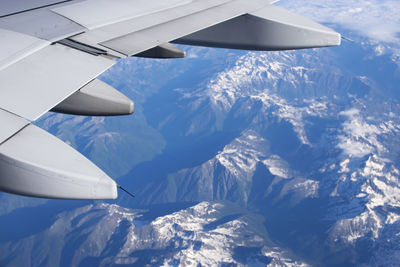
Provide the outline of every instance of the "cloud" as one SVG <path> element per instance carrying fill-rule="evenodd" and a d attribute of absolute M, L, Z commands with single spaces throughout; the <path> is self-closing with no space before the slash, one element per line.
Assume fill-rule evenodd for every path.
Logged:
<path fill-rule="evenodd" d="M 321 23 L 333 23 L 348 29 L 356 31 L 365 36 L 374 40 L 392 43 L 399 43 L 400 39 L 400 1 L 396 0 L 389 0 L 385 1 L 379 0 L 368 0 L 364 1 L 348 0 L 306 0 L 302 1 L 286 0 L 282 0 L 276 4 L 294 12 Z"/>

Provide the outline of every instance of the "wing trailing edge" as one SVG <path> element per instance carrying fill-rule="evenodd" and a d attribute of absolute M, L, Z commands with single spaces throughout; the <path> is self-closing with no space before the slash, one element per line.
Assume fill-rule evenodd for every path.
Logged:
<path fill-rule="evenodd" d="M 28 56 L 6 68 L 0 72 L 0 107 L 5 110 L 31 121 L 34 121 L 87 83 L 112 66 L 115 62 L 106 58 L 93 56 L 87 53 L 59 44 L 48 46 L 33 54 Z"/>
<path fill-rule="evenodd" d="M 129 115 L 134 112 L 134 103 L 124 95 L 109 85 L 97 79 L 95 79 L 89 83 L 66 99 L 51 110 L 52 111 L 62 113 L 77 115 L 94 116 L 108 116 Z"/>

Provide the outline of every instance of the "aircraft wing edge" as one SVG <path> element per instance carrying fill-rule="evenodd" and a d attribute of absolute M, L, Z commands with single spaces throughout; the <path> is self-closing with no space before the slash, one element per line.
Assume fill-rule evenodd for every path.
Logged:
<path fill-rule="evenodd" d="M 83 86 L 95 78 L 116 63 L 116 62 L 102 57 L 98 57 L 58 44 L 48 46 L 0 71 L 0 108 L 27 119 L 31 121 L 34 121 Z M 24 79 L 17 78 L 22 74 Z"/>

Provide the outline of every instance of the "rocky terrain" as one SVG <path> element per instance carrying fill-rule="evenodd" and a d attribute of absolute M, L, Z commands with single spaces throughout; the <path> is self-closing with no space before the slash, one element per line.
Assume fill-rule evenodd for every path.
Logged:
<path fill-rule="evenodd" d="M 355 42 L 344 42 L 341 47 L 287 52 L 250 52 L 184 47 L 188 54 L 188 59 L 163 61 L 133 58 L 121 61 L 101 78 L 135 100 L 136 110 L 134 117 L 112 118 L 75 117 L 49 113 L 38 124 L 75 147 L 136 194 L 135 200 L 122 192 L 116 202 L 75 202 L 35 200 L 2 194 L 0 254 L 0 265 L 19 266 L 23 263 L 34 266 L 107 266 L 114 265 L 145 266 L 308 266 L 397 266 L 400 259 L 400 153 L 399 94 L 400 74 L 397 45 L 381 41 L 335 26 L 343 34 L 352 36 Z M 13 224 L 21 230 L 8 231 Z"/>

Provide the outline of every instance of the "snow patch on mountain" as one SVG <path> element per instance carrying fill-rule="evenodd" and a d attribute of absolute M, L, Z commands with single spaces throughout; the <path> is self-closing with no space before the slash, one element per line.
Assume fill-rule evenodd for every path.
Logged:
<path fill-rule="evenodd" d="M 244 99 L 248 98 L 261 101 L 263 104 L 263 114 L 275 116 L 292 124 L 300 140 L 304 144 L 311 145 L 305 132 L 304 117 L 309 116 L 316 116 L 321 117 L 326 116 L 329 109 L 329 103 L 324 95 L 319 98 L 311 97 L 315 94 L 319 94 L 318 92 L 320 85 L 315 83 L 312 78 L 318 71 L 320 62 L 307 64 L 307 67 L 298 64 L 298 61 L 312 61 L 313 57 L 318 56 L 306 53 L 301 55 L 290 52 L 280 52 L 268 53 L 250 52 L 237 58 L 233 65 L 224 70 L 208 81 L 206 86 L 206 90 L 197 90 L 195 94 L 198 100 L 203 101 L 205 97 L 209 99 L 215 109 L 220 110 L 224 113 L 228 113 L 239 99 Z M 295 101 L 290 101 L 281 95 L 290 94 Z M 335 73 L 327 72 L 327 75 L 336 75 Z M 307 94 L 302 94 L 303 89 Z M 186 93 L 184 97 L 188 97 Z M 298 94 L 301 98 L 297 98 Z"/>
<path fill-rule="evenodd" d="M 400 215 L 396 213 L 390 212 L 389 212 L 385 222 L 385 224 L 392 224 L 397 223 L 400 219 Z"/>
<path fill-rule="evenodd" d="M 282 159 L 277 155 L 271 155 L 266 159 L 262 161 L 263 163 L 268 169 L 271 174 L 284 178 L 289 178 L 293 176 L 292 172 L 288 163 Z"/>
<path fill-rule="evenodd" d="M 303 200 L 307 198 L 319 198 L 319 181 L 298 177 L 285 183 L 279 194 L 279 198 L 282 199 L 286 196 L 291 197 L 291 201 L 290 205 L 297 205 Z"/>
<path fill-rule="evenodd" d="M 233 66 L 229 66 L 225 71 L 220 72 L 213 78 L 208 81 L 205 92 L 215 106 L 226 112 L 230 110 L 232 106 L 239 98 L 243 97 L 254 96 L 263 92 L 272 92 L 278 90 L 282 80 L 295 89 L 301 83 L 310 84 L 311 87 L 314 83 L 309 76 L 315 69 L 301 65 L 296 65 L 299 56 L 289 52 L 274 52 L 268 53 L 250 52 L 245 55 L 239 57 L 235 62 Z M 306 58 L 310 56 L 306 54 L 301 56 Z"/>
<path fill-rule="evenodd" d="M 379 125 L 377 125 L 366 122 L 360 114 L 360 110 L 354 108 L 340 112 L 340 115 L 344 116 L 348 119 L 343 124 L 342 134 L 338 136 L 339 141 L 337 147 L 343 150 L 344 156 L 363 157 L 371 153 L 375 153 L 382 154 L 389 151 L 384 145 L 379 142 L 379 135 L 387 133 L 392 133 L 392 131 L 398 131 L 398 126 L 394 125 L 392 121 L 383 122 Z"/>
<path fill-rule="evenodd" d="M 400 207 L 400 190 L 399 171 L 392 162 L 375 154 L 373 154 L 365 158 L 346 158 L 340 165 L 340 174 L 335 192 L 332 196 L 342 198 L 342 202 L 336 200 L 335 207 L 328 213 L 331 218 L 336 221 L 330 232 L 330 240 L 336 243 L 340 241 L 350 244 L 353 244 L 360 239 L 368 239 L 375 240 L 379 243 L 383 230 L 389 225 L 396 224 L 400 217 L 397 213 L 385 211 L 392 209 L 396 209 Z M 364 167 L 357 168 L 360 164 Z"/>
<path fill-rule="evenodd" d="M 163 266 L 169 266 L 179 262 L 179 266 L 193 266 L 197 265 L 208 266 L 215 266 L 223 264 L 243 264 L 243 262 L 237 261 L 232 249 L 236 247 L 262 247 L 262 252 L 260 251 L 258 256 L 254 255 L 251 264 L 255 266 L 264 265 L 266 260 L 271 262 L 267 266 L 274 266 L 274 262 L 295 263 L 301 266 L 302 262 L 294 260 L 288 256 L 288 253 L 277 247 L 271 247 L 266 246 L 264 237 L 253 232 L 246 218 L 239 215 L 235 216 L 238 219 L 233 219 L 226 222 L 215 218 L 225 207 L 219 203 L 203 202 L 193 207 L 159 218 L 152 224 L 157 232 L 161 235 L 167 233 L 168 238 L 171 240 L 178 238 L 184 240 L 185 248 L 176 253 L 172 258 L 164 260 Z M 174 232 L 173 237 L 169 234 Z M 259 261 L 260 256 L 262 261 Z"/>
<path fill-rule="evenodd" d="M 241 177 L 249 177 L 249 174 L 254 172 L 257 164 L 262 158 L 266 157 L 269 146 L 267 141 L 261 137 L 256 132 L 252 130 L 248 130 L 242 134 L 239 138 L 237 138 L 232 142 L 223 148 L 225 149 L 216 155 L 216 160 L 223 165 L 226 169 L 232 173 Z"/>
<path fill-rule="evenodd" d="M 312 145 L 309 141 L 305 130 L 304 119 L 305 116 L 316 116 L 321 117 L 325 114 L 328 109 L 326 101 L 308 100 L 304 100 L 305 106 L 301 107 L 297 107 L 288 103 L 285 99 L 275 94 L 267 92 L 262 92 L 259 94 L 250 97 L 262 101 L 264 106 L 265 114 L 269 114 L 273 115 L 277 117 L 281 120 L 284 120 L 291 123 L 302 144 Z"/>
<path fill-rule="evenodd" d="M 305 267 L 312 266 L 308 264 L 300 261 L 293 260 L 283 255 L 280 248 L 276 247 L 264 252 L 264 255 L 272 258 L 272 260 L 268 266 L 282 266 L 301 267 Z"/>
<path fill-rule="evenodd" d="M 308 266 L 304 263 L 293 259 L 288 252 L 276 246 L 267 246 L 264 234 L 258 233 L 251 225 L 255 223 L 254 218 L 249 215 L 234 213 L 234 209 L 221 203 L 202 202 L 194 206 L 165 216 L 159 217 L 145 225 L 140 227 L 134 227 L 135 220 L 140 220 L 140 212 L 132 211 L 115 205 L 101 204 L 100 208 L 108 212 L 111 216 L 119 218 L 114 225 L 116 234 L 119 223 L 124 219 L 130 222 L 126 239 L 118 254 L 112 258 L 104 259 L 102 263 L 119 263 L 132 264 L 142 259 L 135 256 L 135 251 L 142 251 L 148 249 L 156 249 L 164 252 L 158 256 L 156 251 L 151 255 L 152 261 L 151 266 L 195 266 L 199 265 L 206 266 L 215 266 L 223 264 L 247 264 L 257 266 L 265 265 L 272 266 L 276 263 L 280 263 L 291 266 Z M 236 249 L 244 247 L 257 252 L 251 258 L 236 256 Z"/>
<path fill-rule="evenodd" d="M 258 93 L 260 89 L 256 84 L 262 82 L 263 78 L 275 79 L 280 75 L 282 62 L 268 62 L 266 55 L 261 54 L 259 57 L 246 55 L 241 57 L 236 61 L 234 66 L 223 72 L 218 73 L 216 78 L 211 79 L 208 83 L 207 88 L 208 88 L 207 92 L 213 104 L 225 112 L 229 111 L 238 98 L 245 96 L 253 95 Z"/>
<path fill-rule="evenodd" d="M 357 240 L 361 238 L 365 238 L 368 234 L 372 234 L 371 238 L 377 239 L 379 235 L 379 230 L 382 226 L 380 219 L 372 212 L 367 211 L 354 218 L 344 219 L 336 222 L 330 232 L 330 239 L 335 243 L 339 242 L 343 242 L 347 244 L 354 244 Z"/>

